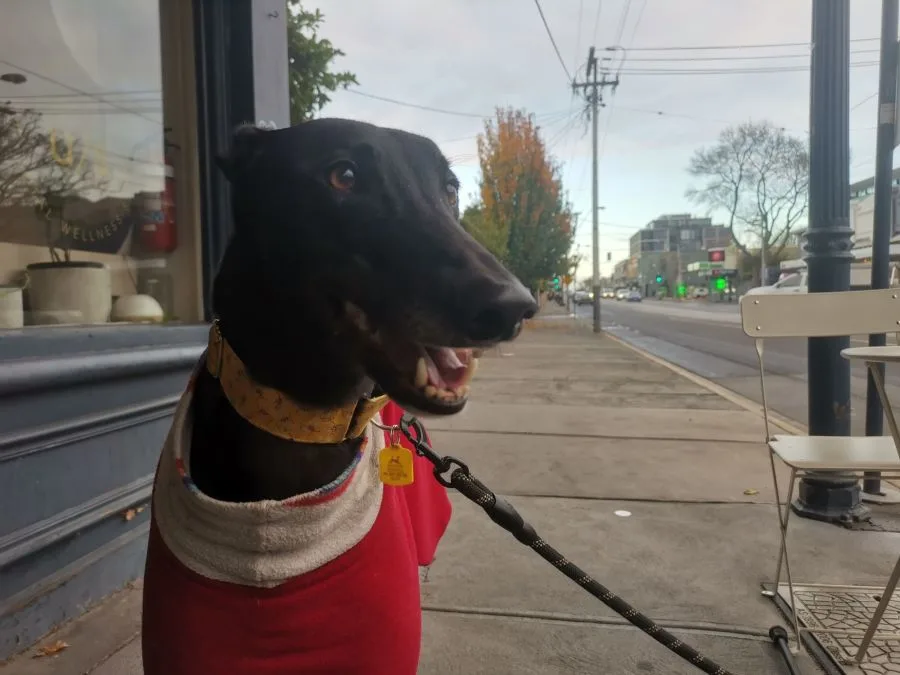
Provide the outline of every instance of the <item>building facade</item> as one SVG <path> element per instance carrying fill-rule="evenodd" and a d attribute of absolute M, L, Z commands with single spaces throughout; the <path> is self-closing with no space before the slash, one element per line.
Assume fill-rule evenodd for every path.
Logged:
<path fill-rule="evenodd" d="M 711 248 L 725 248 L 732 242 L 727 226 L 713 225 L 711 218 L 705 217 L 700 218 L 687 214 L 660 215 L 630 237 L 630 256 L 638 260 L 638 282 L 647 285 L 658 276 L 674 282 L 677 278 L 688 284 L 685 270 L 690 263 L 705 260 L 707 250 Z"/>
<path fill-rule="evenodd" d="M 638 282 L 638 257 L 630 256 L 614 265 L 613 282 L 617 284 L 626 284 Z"/>
<path fill-rule="evenodd" d="M 214 165 L 214 156 L 227 151 L 234 126 L 250 121 L 289 125 L 287 34 L 284 0 L 132 0 L 128 2 L 61 2 L 57 0 L 13 0 L 2 7 L 0 85 L 0 429 L 0 661 L 32 645 L 51 630 L 141 575 L 149 523 L 148 505 L 156 461 L 178 399 L 191 370 L 205 347 L 210 316 L 210 285 L 231 230 L 228 184 Z"/>

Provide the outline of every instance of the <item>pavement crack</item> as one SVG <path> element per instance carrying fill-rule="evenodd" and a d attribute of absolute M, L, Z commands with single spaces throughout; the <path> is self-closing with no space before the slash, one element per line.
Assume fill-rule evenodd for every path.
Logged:
<path fill-rule="evenodd" d="M 423 611 L 439 614 L 453 614 L 467 616 L 506 618 L 533 621 L 602 626 L 616 628 L 640 630 L 622 617 L 609 617 L 593 615 L 586 616 L 557 612 L 522 610 L 510 610 L 494 608 L 453 606 L 423 603 L 422 607 Z M 701 635 L 709 635 L 767 642 L 771 641 L 768 635 L 768 629 L 761 629 L 753 627 L 709 622 L 670 620 L 654 620 L 659 626 L 671 631 Z"/>
<path fill-rule="evenodd" d="M 683 437 L 622 435 L 608 434 L 590 434 L 547 432 L 504 430 L 500 431 L 487 429 L 466 429 L 432 426 L 430 432 L 445 433 L 521 436 L 528 436 L 552 438 L 610 439 L 615 440 L 642 441 L 679 442 L 717 443 L 720 441 L 704 437 Z M 728 439 L 728 444 L 739 444 L 762 445 L 764 441 L 761 433 L 759 440 L 737 439 Z"/>
<path fill-rule="evenodd" d="M 684 505 L 729 505 L 744 506 L 749 505 L 774 506 L 775 502 L 764 500 L 722 500 L 700 499 L 683 499 L 640 497 L 620 497 L 606 496 L 574 495 L 551 493 L 516 492 L 512 491 L 508 492 L 494 491 L 499 495 L 506 497 L 543 499 L 559 499 L 604 502 L 617 502 L 640 503 Z"/>

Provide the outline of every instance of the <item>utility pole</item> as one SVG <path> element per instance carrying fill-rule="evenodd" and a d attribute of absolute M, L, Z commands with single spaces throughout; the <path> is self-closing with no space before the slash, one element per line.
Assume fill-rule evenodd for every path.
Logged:
<path fill-rule="evenodd" d="M 808 266 L 809 292 L 847 291 L 850 287 L 851 239 L 853 230 L 849 225 L 849 0 L 812 0 L 812 54 L 811 61 L 809 218 L 804 257 Z M 849 337 L 820 337 L 808 339 L 808 426 L 810 435 L 827 436 L 847 436 L 850 432 L 851 410 L 849 362 L 840 356 L 841 350 L 849 346 Z M 857 479 L 851 475 L 832 472 L 818 472 L 801 479 L 797 501 L 791 506 L 800 516 L 831 522 L 843 522 L 860 516 L 867 509 L 860 501 L 860 490 Z"/>
<path fill-rule="evenodd" d="M 598 61 L 595 54 L 595 47 L 591 46 L 589 50 L 585 82 L 572 81 L 572 87 L 574 91 L 584 91 L 587 95 L 590 106 L 592 127 L 593 148 L 592 199 L 592 240 L 593 268 L 592 272 L 593 312 L 593 329 L 595 333 L 601 332 L 601 300 L 599 234 L 598 163 L 598 110 L 602 105 L 602 88 L 607 87 L 617 87 L 619 82 L 618 77 L 609 80 L 605 71 L 602 80 L 598 81 Z"/>
<path fill-rule="evenodd" d="M 890 283 L 890 242 L 892 234 L 892 179 L 894 150 L 897 144 L 896 133 L 898 58 L 898 11 L 900 0 L 882 0 L 880 74 L 878 104 L 875 187 L 872 246 L 871 286 L 874 290 L 888 288 Z M 868 373 L 865 432 L 867 436 L 883 436 L 883 410 L 871 373 Z M 865 473 L 863 492 L 869 495 L 882 495 L 880 473 Z M 883 346 L 887 343 L 885 334 L 874 334 L 869 336 L 869 346 Z M 884 364 L 878 364 L 882 377 L 884 377 Z"/>

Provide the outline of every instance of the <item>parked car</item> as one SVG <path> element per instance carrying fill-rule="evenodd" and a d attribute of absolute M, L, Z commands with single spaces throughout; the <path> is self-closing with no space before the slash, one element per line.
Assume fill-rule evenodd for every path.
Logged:
<path fill-rule="evenodd" d="M 642 297 L 640 292 L 636 289 L 631 289 L 633 290 L 629 291 L 626 298 L 627 302 L 642 302 Z"/>
<path fill-rule="evenodd" d="M 618 301 L 626 299 L 630 292 L 630 290 L 625 288 L 620 288 L 615 291 L 615 299 Z"/>
<path fill-rule="evenodd" d="M 805 269 L 800 272 L 783 276 L 779 281 L 772 285 L 756 287 L 750 289 L 744 294 L 747 295 L 789 293 L 806 293 L 808 289 L 807 282 L 807 273 Z"/>
<path fill-rule="evenodd" d="M 604 298 L 613 299 L 615 296 L 615 292 L 613 289 L 609 288 L 603 288 L 601 297 Z"/>
<path fill-rule="evenodd" d="M 593 293 L 588 291 L 583 290 L 579 290 L 574 293 L 573 299 L 576 305 L 580 305 L 589 304 L 593 301 Z"/>
<path fill-rule="evenodd" d="M 704 298 L 708 297 L 709 293 L 708 288 L 700 286 L 702 287 L 696 287 L 693 291 L 692 296 L 695 298 Z"/>

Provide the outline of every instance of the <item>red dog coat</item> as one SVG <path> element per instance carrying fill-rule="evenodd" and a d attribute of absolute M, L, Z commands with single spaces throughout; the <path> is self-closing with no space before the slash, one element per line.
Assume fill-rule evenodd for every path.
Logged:
<path fill-rule="evenodd" d="M 415 484 L 402 488 L 383 486 L 378 479 L 377 453 L 385 444 L 384 433 L 369 425 L 369 442 L 351 467 L 332 484 L 288 500 L 235 504 L 219 502 L 200 493 L 188 476 L 191 386 L 178 408 L 158 467 L 144 585 L 143 642 L 144 675 L 415 675 L 420 651 L 421 623 L 418 565 L 430 564 L 451 515 L 446 491 L 432 478 L 430 464 L 416 457 Z M 391 403 L 381 414 L 386 424 L 396 423 L 403 411 Z"/>

